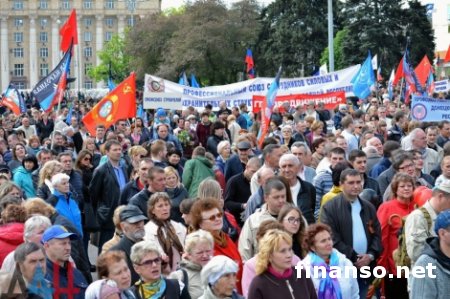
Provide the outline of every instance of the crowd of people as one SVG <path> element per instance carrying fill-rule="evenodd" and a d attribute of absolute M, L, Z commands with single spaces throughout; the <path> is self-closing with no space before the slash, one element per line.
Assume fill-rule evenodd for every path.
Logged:
<path fill-rule="evenodd" d="M 324 109 L 324 103 L 307 102 L 294 107 L 286 103 L 273 109 L 268 133 L 260 143 L 257 136 L 261 126 L 260 115 L 249 112 L 248 106 L 228 107 L 221 101 L 217 112 L 208 103 L 200 112 L 192 106 L 177 112 L 160 109 L 146 111 L 144 118 L 120 119 L 109 129 L 99 123 L 93 136 L 87 132 L 81 120 L 91 108 L 89 103 L 74 100 L 72 108 L 48 113 L 32 107 L 20 117 L 4 110 L 0 125 L 0 294 L 8 296 L 21 293 L 24 298 L 120 298 L 124 299 L 229 298 L 361 299 L 370 298 L 448 298 L 450 289 L 450 122 L 445 120 L 435 123 L 411 122 L 409 106 L 384 96 L 355 101 L 351 99 L 332 110 Z M 382 279 L 360 275 L 336 277 L 331 274 L 334 267 L 373 268 L 383 266 L 388 275 Z M 436 277 L 418 278 L 399 274 L 397 266 L 409 268 L 424 267 L 430 263 L 436 267 Z M 324 275 L 307 276 L 316 267 L 323 267 Z M 99 253 L 94 257 L 88 246 L 95 246 Z"/>

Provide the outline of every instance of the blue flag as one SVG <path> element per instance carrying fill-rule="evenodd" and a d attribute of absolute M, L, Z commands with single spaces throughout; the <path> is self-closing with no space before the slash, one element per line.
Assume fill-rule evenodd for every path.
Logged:
<path fill-rule="evenodd" d="M 72 104 L 69 109 L 68 115 L 67 116 L 65 122 L 69 125 L 71 124 L 71 120 L 73 112 L 73 104 Z"/>
<path fill-rule="evenodd" d="M 200 88 L 200 86 L 197 81 L 194 74 L 191 74 L 191 86 L 195 88 Z"/>
<path fill-rule="evenodd" d="M 375 77 L 372 65 L 372 58 L 370 50 L 368 56 L 358 72 L 355 76 L 351 81 L 353 85 L 353 91 L 356 96 L 361 99 L 365 99 L 369 96 L 371 92 L 371 88 L 375 83 Z"/>
<path fill-rule="evenodd" d="M 183 71 L 180 76 L 178 84 L 182 85 L 189 86 L 189 83 L 185 72 Z"/>
<path fill-rule="evenodd" d="M 50 111 L 54 105 L 59 103 L 62 99 L 66 86 L 67 81 L 67 77 L 70 69 L 70 64 L 72 53 L 72 46 L 71 46 L 55 69 L 50 72 L 47 76 L 37 83 L 37 84 L 31 92 L 32 97 L 36 99 L 41 107 L 45 111 Z"/>
<path fill-rule="evenodd" d="M 107 85 L 108 83 L 108 88 L 111 92 L 114 88 L 115 89 L 116 86 L 111 77 L 109 77 L 108 80 Z"/>

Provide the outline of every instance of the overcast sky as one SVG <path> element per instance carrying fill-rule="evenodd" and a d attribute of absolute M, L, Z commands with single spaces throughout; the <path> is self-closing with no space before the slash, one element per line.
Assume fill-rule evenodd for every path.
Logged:
<path fill-rule="evenodd" d="M 162 0 L 162 10 L 169 8 L 175 7 L 176 8 L 184 4 L 185 0 Z M 275 0 L 258 0 L 259 3 L 262 4 L 266 5 L 274 1 Z M 224 0 L 225 3 L 232 3 L 237 2 L 240 0 Z"/>

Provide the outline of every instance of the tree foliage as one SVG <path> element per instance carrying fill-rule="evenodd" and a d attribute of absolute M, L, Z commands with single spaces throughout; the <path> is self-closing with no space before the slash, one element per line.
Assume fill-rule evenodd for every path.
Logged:
<path fill-rule="evenodd" d="M 344 40 L 348 38 L 348 30 L 345 28 L 337 32 L 333 42 L 334 54 L 334 60 L 335 70 L 345 69 L 348 65 L 344 62 L 344 58 L 342 50 L 342 44 Z M 329 49 L 327 46 L 323 52 L 320 60 L 320 64 L 322 65 L 326 63 L 328 67 L 329 65 Z"/>
<path fill-rule="evenodd" d="M 259 13 L 259 8 L 255 0 L 245 0 L 237 3 L 229 9 L 219 0 L 201 0 L 192 4 L 188 4 L 182 14 L 158 15 L 151 16 L 144 20 L 133 29 L 127 41 L 127 53 L 133 57 L 130 65 L 137 70 L 139 77 L 146 73 L 152 73 L 170 80 L 177 81 L 178 75 L 183 71 L 190 73 L 195 73 L 204 85 L 221 84 L 236 82 L 238 72 L 243 70 L 244 66 L 245 48 L 254 43 L 256 33 L 259 29 L 257 18 Z"/>
<path fill-rule="evenodd" d="M 111 71 L 114 81 L 119 82 L 123 80 L 129 76 L 131 70 L 130 65 L 130 56 L 125 53 L 125 39 L 117 35 L 113 35 L 110 41 L 107 42 L 103 48 L 98 54 L 101 62 L 98 66 L 91 68 L 88 72 L 89 77 L 97 81 L 101 81 L 102 80 L 106 81 L 109 77 L 110 66 L 111 67 Z"/>

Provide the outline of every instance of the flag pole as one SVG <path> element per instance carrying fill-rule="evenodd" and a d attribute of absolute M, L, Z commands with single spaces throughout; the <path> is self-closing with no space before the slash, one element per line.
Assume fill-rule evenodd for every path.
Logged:
<path fill-rule="evenodd" d="M 402 78 L 401 81 L 400 96 L 399 100 L 397 102 L 397 108 L 400 108 L 401 97 L 403 93 L 404 78 Z M 404 100 L 405 102 L 405 99 Z"/>

